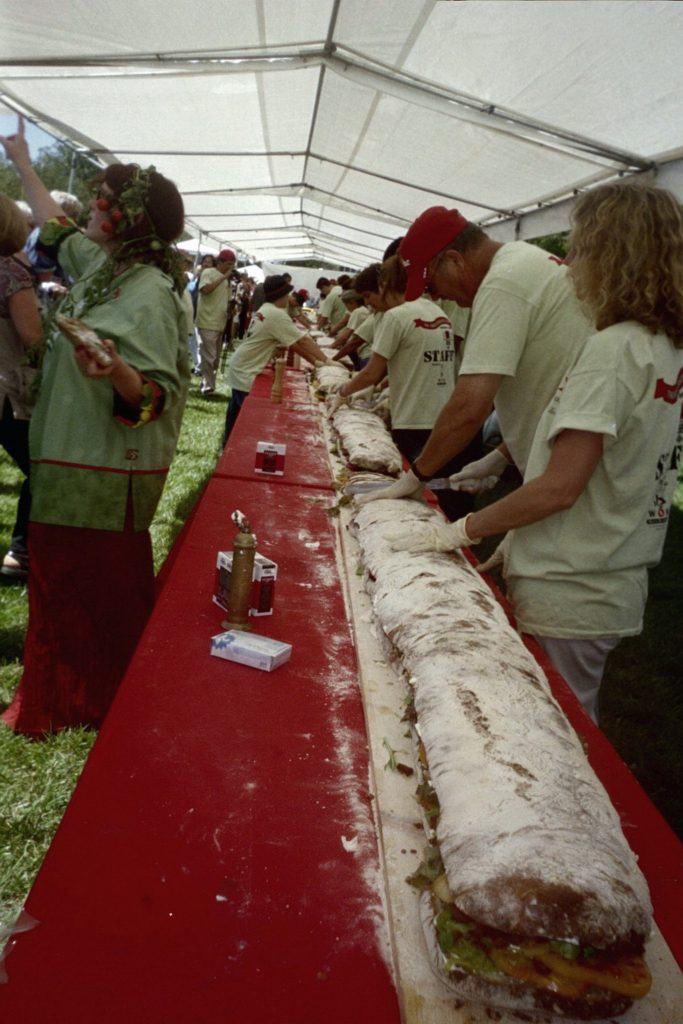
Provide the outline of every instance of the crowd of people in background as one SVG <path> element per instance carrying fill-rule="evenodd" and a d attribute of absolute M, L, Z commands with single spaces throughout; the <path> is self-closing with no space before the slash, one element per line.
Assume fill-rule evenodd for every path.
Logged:
<path fill-rule="evenodd" d="M 393 439 L 410 467 L 395 483 L 356 500 L 420 499 L 433 478 L 448 482 L 435 492 L 446 519 L 390 538 L 396 551 L 451 551 L 503 532 L 506 538 L 483 568 L 502 567 L 520 630 L 536 637 L 596 721 L 598 693 L 607 655 L 623 637 L 641 632 L 649 569 L 660 560 L 681 453 L 680 414 L 683 389 L 683 222 L 679 203 L 661 188 L 628 183 L 591 189 L 575 205 L 570 257 L 566 262 L 526 242 L 498 243 L 454 209 L 430 207 L 376 261 L 356 273 L 318 278 L 319 301 L 282 272 L 259 283 L 239 268 L 233 249 L 195 258 L 177 250 L 185 215 L 177 187 L 152 168 L 114 164 L 95 176 L 87 219 L 76 197 L 48 191 L 34 172 L 21 125 L 17 135 L 0 140 L 21 177 L 27 205 L 0 196 L 0 443 L 24 475 L 11 542 L 0 572 L 29 581 L 30 612 L 22 681 L 2 721 L 32 737 L 73 725 L 101 724 L 154 602 L 150 528 L 176 446 L 191 372 L 199 376 L 199 395 L 212 399 L 223 357 L 229 356 L 225 445 L 258 373 L 287 349 L 315 366 L 334 361 L 355 371 L 329 402 L 330 415 L 359 391 L 386 389 Z M 493 488 L 504 473 L 516 475 L 516 490 L 485 508 L 475 507 L 475 497 Z M 488 451 L 483 439 L 493 416 L 502 441 Z M 329 357 L 313 337 L 312 324 L 331 338 Z"/>

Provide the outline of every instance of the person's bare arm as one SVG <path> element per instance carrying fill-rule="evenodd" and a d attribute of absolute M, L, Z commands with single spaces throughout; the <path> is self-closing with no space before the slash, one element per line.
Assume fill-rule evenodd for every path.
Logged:
<path fill-rule="evenodd" d="M 305 335 L 291 346 L 292 350 L 302 356 L 309 362 L 313 364 L 320 361 L 327 363 L 328 359 L 313 339 L 309 335 Z"/>
<path fill-rule="evenodd" d="M 354 333 L 348 341 L 333 358 L 334 362 L 342 359 L 346 356 L 355 352 L 364 344 L 363 339 L 359 337 Z"/>
<path fill-rule="evenodd" d="M 346 327 L 336 336 L 332 347 L 336 349 L 340 349 L 349 339 L 352 335 L 352 331 L 350 328 Z"/>
<path fill-rule="evenodd" d="M 64 216 L 64 211 L 52 198 L 48 190 L 32 167 L 29 149 L 25 139 L 23 118 L 19 116 L 17 134 L 7 137 L 0 136 L 0 142 L 4 148 L 6 154 L 15 166 L 22 182 L 28 203 L 31 208 L 36 224 L 40 227 L 50 218 Z"/>
<path fill-rule="evenodd" d="M 215 280 L 202 286 L 201 283 L 199 289 L 201 294 L 207 295 L 211 293 L 224 282 L 227 278 L 227 274 L 222 274 L 220 279 Z"/>
<path fill-rule="evenodd" d="M 344 328 L 345 328 L 348 322 L 350 314 L 347 313 L 344 317 L 332 326 L 330 330 L 330 335 L 335 336 Z"/>
<path fill-rule="evenodd" d="M 542 475 L 526 483 L 506 497 L 467 517 L 467 534 L 473 541 L 533 523 L 570 508 L 584 491 L 602 455 L 603 449 L 603 435 L 585 431 L 568 429 L 561 432 L 554 442 L 549 463 Z"/>
<path fill-rule="evenodd" d="M 422 477 L 438 471 L 440 467 L 460 453 L 472 439 L 491 412 L 493 401 L 503 376 L 496 374 L 471 374 L 460 377 L 451 396 L 438 417 L 422 453 L 413 464 Z"/>
<path fill-rule="evenodd" d="M 373 352 L 369 362 L 360 372 L 354 375 L 351 379 L 341 387 L 337 393 L 340 396 L 346 398 L 367 387 L 377 384 L 386 376 L 387 370 L 387 360 L 382 356 Z"/>
<path fill-rule="evenodd" d="M 8 297 L 8 308 L 11 321 L 23 345 L 28 348 L 38 345 L 42 342 L 43 336 L 40 314 L 37 300 L 32 288 L 24 288 Z"/>

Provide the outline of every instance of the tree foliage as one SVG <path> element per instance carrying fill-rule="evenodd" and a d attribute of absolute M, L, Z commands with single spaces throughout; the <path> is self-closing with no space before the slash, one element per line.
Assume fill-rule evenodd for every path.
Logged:
<path fill-rule="evenodd" d="M 569 231 L 565 231 L 528 240 L 533 244 L 561 258 L 566 258 L 568 251 L 568 247 Z"/>

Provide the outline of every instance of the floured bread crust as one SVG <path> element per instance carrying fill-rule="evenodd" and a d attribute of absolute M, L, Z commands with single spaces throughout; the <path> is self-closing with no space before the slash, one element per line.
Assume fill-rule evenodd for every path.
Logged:
<path fill-rule="evenodd" d="M 325 394 L 334 388 L 340 386 L 348 381 L 352 375 L 350 371 L 340 364 L 326 365 L 317 367 L 315 371 L 315 376 L 318 390 Z"/>
<path fill-rule="evenodd" d="M 588 763 L 579 740 L 551 694 L 544 674 L 507 621 L 504 611 L 462 555 L 395 553 L 385 539 L 386 531 L 427 520 L 436 514 L 421 502 L 378 500 L 359 509 L 353 516 L 375 614 L 399 654 L 413 688 L 417 718 L 440 808 L 437 836 L 454 904 L 477 921 L 521 937 L 567 940 L 601 948 L 639 949 L 651 930 L 651 908 L 647 886 L 621 830 L 619 820 L 603 788 Z"/>
<path fill-rule="evenodd" d="M 340 437 L 343 448 L 351 465 L 363 469 L 372 470 L 395 476 L 401 471 L 402 458 L 383 420 L 373 412 L 341 405 L 332 418 L 333 425 Z"/>

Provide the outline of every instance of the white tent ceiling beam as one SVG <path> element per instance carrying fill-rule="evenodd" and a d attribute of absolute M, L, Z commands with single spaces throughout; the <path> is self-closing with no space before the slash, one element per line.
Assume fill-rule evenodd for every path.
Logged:
<path fill-rule="evenodd" d="M 380 239 L 387 243 L 392 241 L 395 235 L 386 235 L 364 228 L 359 227 L 347 222 L 338 221 L 320 214 L 316 214 L 306 211 L 302 211 L 302 216 L 313 220 L 320 221 L 350 230 L 369 235 Z"/>
<path fill-rule="evenodd" d="M 319 74 L 307 143 L 302 177 L 305 181 L 308 166 L 308 161 L 312 146 L 318 116 L 325 75 L 325 66 L 322 62 Z M 327 57 L 332 53 L 334 33 L 339 12 L 340 0 L 334 0 L 330 14 L 326 38 L 323 50 L 323 56 Z"/>
<path fill-rule="evenodd" d="M 365 168 L 353 163 L 348 163 L 325 156 L 313 151 L 310 155 L 313 159 L 364 175 L 412 189 L 423 194 L 436 196 L 442 199 L 447 199 L 499 214 L 508 214 L 512 211 L 489 205 L 478 201 L 431 188 Z"/>
<path fill-rule="evenodd" d="M 334 55 L 325 59 L 326 66 L 343 77 L 400 99 L 483 127 L 513 135 L 522 140 L 565 151 L 574 151 L 586 156 L 614 162 L 629 167 L 644 169 L 652 165 L 639 155 L 607 145 L 599 141 L 520 114 L 515 111 L 479 98 L 471 96 L 397 69 L 388 67 L 360 52 L 347 47 L 337 47 Z"/>
<path fill-rule="evenodd" d="M 326 68 L 346 79 L 412 104 L 416 104 L 457 119 L 515 136 L 519 140 L 567 152 L 578 153 L 597 162 L 611 162 L 626 167 L 648 169 L 652 163 L 639 155 L 521 114 L 516 111 L 464 93 L 386 65 L 362 52 L 346 46 L 337 46 L 331 40 L 340 0 L 334 1 L 330 23 L 330 35 L 321 49 L 294 56 L 290 53 L 246 52 L 185 57 L 194 62 L 184 72 L 193 75 L 269 72 L 321 65 L 307 149 L 311 149 Z M 16 61 L 0 58 L 0 64 L 9 67 L 14 65 L 47 67 L 54 66 L 70 67 L 100 65 L 108 65 L 106 77 L 111 78 L 113 68 L 120 66 L 123 74 L 130 78 L 129 66 L 146 58 L 156 70 L 160 65 L 177 64 L 182 57 L 158 54 L 141 56 L 103 55 L 91 58 L 68 59 L 48 58 Z M 29 76 L 10 75 L 6 78 L 25 79 Z M 171 74 L 183 73 L 175 65 Z"/>
<path fill-rule="evenodd" d="M 576 189 L 576 194 L 564 195 L 551 202 L 540 204 L 538 208 L 529 210 L 516 217 L 503 219 L 483 225 L 490 236 L 499 241 L 508 241 L 520 238 L 534 238 L 566 230 L 569 226 L 571 210 L 581 191 Z M 655 170 L 636 176 L 641 180 L 649 180 L 660 187 L 668 189 L 675 195 L 679 196 L 683 195 L 683 156 L 659 164 Z M 622 175 L 620 180 L 626 180 L 630 175 Z"/>
<path fill-rule="evenodd" d="M 384 247 L 380 247 L 351 239 L 346 235 L 335 232 L 328 232 L 320 228 L 299 224 L 288 225 L 280 229 L 246 228 L 232 231 L 231 236 L 235 241 L 240 241 L 251 235 L 257 235 L 258 240 L 268 237 L 268 231 L 272 232 L 273 237 L 286 237 L 290 235 L 316 235 L 322 238 L 328 238 L 365 249 L 370 252 L 382 252 Z M 223 230 L 218 228 L 212 228 L 214 234 L 226 234 L 232 230 L 228 228 Z"/>
<path fill-rule="evenodd" d="M 369 212 L 375 217 L 379 217 L 399 227 L 410 224 L 411 220 L 346 196 L 342 196 L 327 190 L 301 182 L 279 185 L 240 188 L 190 191 L 182 191 L 182 196 L 206 196 L 210 195 L 251 196 L 255 195 L 294 196 L 311 199 L 317 201 L 318 196 L 323 196 L 322 205 L 331 205 L 354 212 L 354 208 Z"/>

